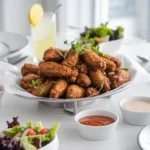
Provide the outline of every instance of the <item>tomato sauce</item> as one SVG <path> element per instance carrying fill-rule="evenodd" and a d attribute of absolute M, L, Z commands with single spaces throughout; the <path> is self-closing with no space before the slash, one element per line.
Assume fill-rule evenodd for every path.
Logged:
<path fill-rule="evenodd" d="M 84 124 L 82 125 L 93 126 L 103 126 L 111 124 L 114 122 L 115 122 L 115 120 L 109 117 L 105 116 L 87 116 L 85 117 L 84 117 L 80 119 L 79 118 L 79 123 Z"/>

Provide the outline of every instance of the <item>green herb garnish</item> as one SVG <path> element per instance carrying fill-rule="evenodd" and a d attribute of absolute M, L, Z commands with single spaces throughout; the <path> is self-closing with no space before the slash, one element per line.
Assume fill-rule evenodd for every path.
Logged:
<path fill-rule="evenodd" d="M 86 36 L 78 39 L 76 39 L 70 43 L 67 42 L 69 41 L 64 41 L 64 45 L 65 44 L 71 45 L 71 49 L 75 52 L 79 53 L 80 55 L 84 54 L 87 50 L 87 46 L 90 46 L 88 45 L 92 46 L 96 43 L 95 42 L 93 38 L 89 38 L 89 33 L 88 33 L 85 35 Z"/>
<path fill-rule="evenodd" d="M 31 88 L 32 88 L 36 89 L 37 87 L 38 81 L 40 80 L 32 80 L 32 83 L 27 85 Z"/>
<path fill-rule="evenodd" d="M 95 89 L 100 88 L 99 90 L 100 92 L 104 85 L 104 79 L 102 79 L 99 85 L 100 86 L 95 87 L 97 88 Z"/>
<path fill-rule="evenodd" d="M 57 53 L 65 59 L 67 55 L 68 52 L 67 52 L 64 54 L 63 54 L 58 50 L 56 50 Z"/>
<path fill-rule="evenodd" d="M 99 51 L 99 46 L 91 46 L 91 50 L 98 54 L 102 54 L 103 53 Z"/>
<path fill-rule="evenodd" d="M 121 70 L 128 71 L 128 68 L 118 68 Z"/>
<path fill-rule="evenodd" d="M 45 90 L 45 86 L 43 86 L 40 91 L 40 96 L 42 96 Z"/>
<path fill-rule="evenodd" d="M 52 85 L 53 84 L 59 83 L 56 81 L 52 81 Z"/>
<path fill-rule="evenodd" d="M 103 69 L 102 71 L 102 72 L 105 77 L 106 73 Z"/>
<path fill-rule="evenodd" d="M 100 90 L 103 88 L 104 84 L 104 78 L 100 83 Z"/>

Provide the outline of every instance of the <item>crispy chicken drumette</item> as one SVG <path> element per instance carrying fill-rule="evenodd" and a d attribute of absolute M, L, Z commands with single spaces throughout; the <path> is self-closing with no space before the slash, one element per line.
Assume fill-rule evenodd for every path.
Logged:
<path fill-rule="evenodd" d="M 100 94 L 100 91 L 95 88 L 91 87 L 90 87 L 86 89 L 86 96 L 88 97 L 92 96 L 96 96 Z"/>
<path fill-rule="evenodd" d="M 24 76 L 30 73 L 37 74 L 39 69 L 39 67 L 35 65 L 31 64 L 26 64 L 28 63 L 24 64 L 24 65 L 21 69 L 22 76 Z"/>
<path fill-rule="evenodd" d="M 78 52 L 74 52 L 71 48 L 67 54 L 66 58 L 62 61 L 62 64 L 70 67 L 75 67 L 77 65 L 79 58 L 79 53 Z"/>
<path fill-rule="evenodd" d="M 53 62 L 45 62 L 45 63 L 40 65 L 39 68 L 39 75 L 43 77 L 69 77 L 71 75 L 72 71 L 72 69 L 66 66 L 58 64 L 59 63 Z"/>
<path fill-rule="evenodd" d="M 67 89 L 66 97 L 69 98 L 81 98 L 85 96 L 85 90 L 81 87 L 75 84 L 71 85 L 69 85 Z"/>
<path fill-rule="evenodd" d="M 50 97 L 53 98 L 57 98 L 63 96 L 67 89 L 68 84 L 66 80 L 62 79 L 60 79 L 55 83 L 54 84 L 54 85 L 50 93 Z"/>
<path fill-rule="evenodd" d="M 122 70 L 117 70 L 119 71 L 109 73 L 108 76 L 109 79 L 111 83 L 111 87 L 114 88 L 116 88 L 129 81 L 130 78 L 129 73 L 129 72 Z"/>
<path fill-rule="evenodd" d="M 44 55 L 43 60 L 47 62 L 48 61 L 57 61 L 55 62 L 63 60 L 63 56 L 61 55 L 63 55 L 67 52 L 65 51 L 64 51 L 58 48 L 54 48 L 50 47 L 49 49 L 44 52 Z"/>
<path fill-rule="evenodd" d="M 80 72 L 77 78 L 77 84 L 82 87 L 87 87 L 91 85 L 91 81 L 89 77 L 85 74 L 81 73 Z"/>
<path fill-rule="evenodd" d="M 86 50 L 88 51 L 84 53 L 83 56 L 84 61 L 88 66 L 94 70 L 105 70 L 106 68 L 106 63 L 103 59 L 99 57 L 99 55 L 94 52 L 90 50 Z"/>
<path fill-rule="evenodd" d="M 29 88 L 29 84 L 33 83 L 32 82 L 32 80 L 36 80 L 40 78 L 41 77 L 35 74 L 31 74 L 33 73 L 29 74 L 28 74 L 22 78 L 20 82 L 20 86 L 25 89 L 28 89 Z"/>
<path fill-rule="evenodd" d="M 42 85 L 33 90 L 31 94 L 35 96 L 42 97 L 48 97 L 51 90 L 53 86 L 53 80 L 49 79 L 51 80 L 48 80 Z"/>

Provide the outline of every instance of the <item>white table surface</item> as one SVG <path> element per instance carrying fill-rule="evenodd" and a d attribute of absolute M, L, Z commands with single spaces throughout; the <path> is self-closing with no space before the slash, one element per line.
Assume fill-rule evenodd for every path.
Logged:
<path fill-rule="evenodd" d="M 47 128 L 50 124 L 60 121 L 61 125 L 58 133 L 60 144 L 59 150 L 94 150 L 111 150 L 109 149 L 118 150 L 140 150 L 137 143 L 137 136 L 139 132 L 142 128 L 141 126 L 133 126 L 126 123 L 122 120 L 122 118 L 119 107 L 119 101 L 124 97 L 132 95 L 145 95 L 150 96 L 150 86 L 145 85 L 145 86 L 135 84 L 129 89 L 121 93 L 115 95 L 109 99 L 107 98 L 98 100 L 97 102 L 85 107 L 79 108 L 78 111 L 80 111 L 91 108 L 106 109 L 116 112 L 120 117 L 119 124 L 116 133 L 114 137 L 108 140 L 104 141 L 89 141 L 84 139 L 80 137 L 77 131 L 76 125 L 74 121 L 74 117 L 68 115 L 64 113 L 62 109 L 54 108 L 47 107 L 42 105 L 35 101 L 30 101 L 10 95 L 5 92 L 0 108 L 0 129 L 4 129 L 6 126 L 6 120 L 11 120 L 12 117 L 19 116 L 19 121 L 23 124 L 29 120 L 38 121 L 42 121 Z M 146 55 L 150 54 L 150 44 L 139 44 L 141 45 L 136 45 L 124 46 L 121 51 L 122 52 L 127 54 L 137 61 L 136 56 L 137 54 L 141 53 Z"/>

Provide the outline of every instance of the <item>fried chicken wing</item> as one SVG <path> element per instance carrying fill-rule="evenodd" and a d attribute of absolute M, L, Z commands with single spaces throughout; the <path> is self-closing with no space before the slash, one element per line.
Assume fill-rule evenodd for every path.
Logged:
<path fill-rule="evenodd" d="M 58 48 L 54 48 L 50 47 L 49 49 L 44 52 L 44 55 L 43 60 L 47 61 L 45 62 L 50 61 L 59 61 L 63 60 L 62 54 L 63 55 L 67 52 L 65 51 L 64 51 Z"/>
<path fill-rule="evenodd" d="M 75 67 L 77 65 L 79 58 L 79 53 L 78 52 L 74 52 L 71 48 L 67 54 L 66 58 L 62 61 L 62 64 L 70 67 Z"/>
<path fill-rule="evenodd" d="M 24 76 L 30 73 L 37 74 L 39 69 L 39 67 L 35 65 L 31 64 L 26 64 L 28 63 L 24 64 L 24 65 L 21 69 L 22 76 Z"/>
<path fill-rule="evenodd" d="M 84 62 L 83 64 L 77 65 L 77 70 L 78 68 L 79 73 L 87 74 L 88 72 L 88 68 L 86 64 Z"/>
<path fill-rule="evenodd" d="M 66 96 L 68 98 L 81 98 L 85 96 L 85 90 L 81 87 L 75 84 L 68 86 Z"/>
<path fill-rule="evenodd" d="M 91 85 L 91 81 L 89 77 L 85 74 L 81 73 L 80 72 L 77 78 L 77 84 L 82 87 L 87 87 Z"/>
<path fill-rule="evenodd" d="M 103 79 L 104 81 L 104 76 L 100 70 L 95 70 L 97 71 L 93 70 L 90 70 L 89 75 L 89 76 L 91 80 L 93 85 L 97 87 L 99 86 L 102 81 Z"/>
<path fill-rule="evenodd" d="M 28 88 L 27 90 L 26 88 L 26 92 L 30 93 L 31 95 L 34 90 L 34 88 Z"/>
<path fill-rule="evenodd" d="M 62 79 L 60 79 L 56 82 L 58 83 L 55 83 L 50 93 L 50 97 L 53 98 L 57 98 L 63 96 L 67 89 L 68 84 L 66 80 Z"/>
<path fill-rule="evenodd" d="M 106 70 L 109 71 L 115 71 L 116 69 L 116 64 L 112 61 L 106 58 L 100 56 L 101 59 L 102 57 L 102 60 L 106 62 Z"/>
<path fill-rule="evenodd" d="M 110 91 L 110 86 L 109 79 L 108 78 L 104 76 L 104 83 L 103 87 L 101 91 L 103 93 Z"/>
<path fill-rule="evenodd" d="M 52 80 L 47 80 L 44 84 L 40 86 L 33 90 L 31 94 L 35 96 L 42 97 L 48 97 L 51 90 L 53 86 Z"/>
<path fill-rule="evenodd" d="M 119 68 L 122 64 L 121 60 L 113 56 L 108 55 L 104 54 L 99 54 L 99 56 L 109 60 L 115 63 L 116 64 L 116 68 Z"/>
<path fill-rule="evenodd" d="M 88 97 L 92 96 L 96 96 L 100 94 L 100 91 L 95 88 L 91 87 L 90 87 L 86 89 L 86 96 Z"/>
<path fill-rule="evenodd" d="M 86 62 L 89 66 L 90 67 L 94 70 L 105 70 L 106 68 L 106 62 L 99 57 L 99 55 L 92 51 L 89 50 L 83 54 L 84 59 L 83 57 L 85 64 Z"/>
<path fill-rule="evenodd" d="M 73 66 L 71 74 L 68 78 L 67 76 L 66 78 L 69 83 L 73 83 L 77 81 L 76 80 L 78 75 L 78 70 L 75 66 L 74 68 Z"/>
<path fill-rule="evenodd" d="M 101 88 L 102 92 L 108 92 L 110 89 L 109 79 L 103 75 L 101 71 L 100 70 L 94 71 L 95 70 L 90 70 L 90 74 L 89 72 L 90 78 L 91 80 L 93 85 L 97 87 L 101 87 L 100 86 L 102 82 L 103 80 L 104 82 L 102 90 Z"/>
<path fill-rule="evenodd" d="M 31 74 L 28 74 L 22 78 L 20 82 L 20 86 L 25 89 L 28 89 L 29 88 L 29 84 L 33 83 L 32 82 L 32 80 L 36 80 L 40 78 L 41 77 L 35 74 L 29 73 Z"/>
<path fill-rule="evenodd" d="M 109 74 L 110 83 L 111 81 L 111 86 L 112 88 L 116 88 L 129 81 L 130 78 L 129 73 L 129 72 L 123 70 L 119 70 L 117 71 L 116 71 L 114 75 L 110 76 Z"/>
<path fill-rule="evenodd" d="M 40 65 L 39 68 L 39 72 L 40 76 L 45 77 L 69 77 L 71 75 L 72 71 L 72 69 L 66 66 L 58 64 L 59 63 L 53 62 L 47 62 L 45 63 Z"/>

